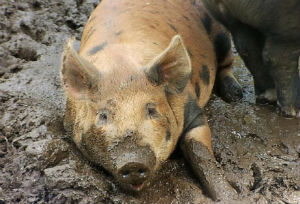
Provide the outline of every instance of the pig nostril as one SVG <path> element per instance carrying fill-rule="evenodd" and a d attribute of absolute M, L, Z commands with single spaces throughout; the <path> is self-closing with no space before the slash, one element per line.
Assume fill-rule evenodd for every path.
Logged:
<path fill-rule="evenodd" d="M 145 173 L 144 169 L 138 169 L 138 173 L 143 174 L 141 173 Z"/>
<path fill-rule="evenodd" d="M 123 173 L 122 171 L 122 176 L 123 178 L 127 178 L 129 175 L 129 171 L 124 171 Z"/>
<path fill-rule="evenodd" d="M 141 163 L 133 162 L 132 163 L 126 164 L 118 171 L 118 175 L 122 182 L 131 183 L 141 183 L 145 181 L 149 176 L 150 172 L 150 169 L 145 165 Z"/>
<path fill-rule="evenodd" d="M 139 172 L 140 176 L 145 177 L 146 175 L 146 170 L 144 169 L 138 169 L 138 174 Z"/>

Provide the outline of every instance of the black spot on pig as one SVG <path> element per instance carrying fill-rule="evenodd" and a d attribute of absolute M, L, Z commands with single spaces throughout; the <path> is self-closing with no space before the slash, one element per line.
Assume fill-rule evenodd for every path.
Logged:
<path fill-rule="evenodd" d="M 190 20 L 187 16 L 183 15 L 183 16 L 187 21 L 191 21 Z"/>
<path fill-rule="evenodd" d="M 227 35 L 224 33 L 220 33 L 215 37 L 214 42 L 214 49 L 216 54 L 217 62 L 220 63 L 226 58 L 227 54 L 231 48 L 231 42 Z"/>
<path fill-rule="evenodd" d="M 200 87 L 198 82 L 196 82 L 195 85 L 195 92 L 198 99 L 199 99 L 200 93 Z"/>
<path fill-rule="evenodd" d="M 101 44 L 92 48 L 89 52 L 90 55 L 93 55 L 102 50 L 102 49 L 109 43 L 106 41 Z"/>
<path fill-rule="evenodd" d="M 201 18 L 201 20 L 208 34 L 210 34 L 211 30 L 212 21 L 209 15 L 207 14 L 205 14 L 204 18 Z"/>
<path fill-rule="evenodd" d="M 153 25 L 149 25 L 150 28 L 155 29 L 157 28 Z"/>
<path fill-rule="evenodd" d="M 185 102 L 184 111 L 184 130 L 183 134 L 184 134 L 190 130 L 199 126 L 203 126 L 205 123 L 205 119 L 203 109 L 199 106 L 194 98 L 193 98 L 190 94 L 186 103 Z"/>
<path fill-rule="evenodd" d="M 169 141 L 171 137 L 171 134 L 169 130 L 167 130 L 166 133 L 166 138 L 165 136 L 167 142 L 168 141 Z"/>
<path fill-rule="evenodd" d="M 207 66 L 205 65 L 202 66 L 202 70 L 203 71 L 199 72 L 199 76 L 205 85 L 209 85 L 210 79 L 210 72 Z"/>
<path fill-rule="evenodd" d="M 115 35 L 118 36 L 122 34 L 124 32 L 121 30 L 117 32 L 115 32 Z"/>
<path fill-rule="evenodd" d="M 168 24 L 172 29 L 173 30 L 177 33 L 179 31 L 177 29 L 173 24 L 169 23 Z"/>

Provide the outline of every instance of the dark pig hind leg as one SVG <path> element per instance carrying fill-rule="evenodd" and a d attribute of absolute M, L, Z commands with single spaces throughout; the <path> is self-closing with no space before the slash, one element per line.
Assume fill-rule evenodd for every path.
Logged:
<path fill-rule="evenodd" d="M 242 89 L 240 85 L 237 81 L 233 74 L 232 66 L 231 64 L 225 67 L 221 67 L 217 74 L 216 86 L 217 94 L 219 94 L 224 101 L 229 102 L 236 101 L 242 98 L 243 96 Z"/>
<path fill-rule="evenodd" d="M 265 45 L 264 52 L 264 57 L 265 61 L 271 68 L 271 74 L 273 78 L 275 85 L 277 94 L 278 102 L 279 107 L 280 105 L 281 110 L 285 116 L 296 116 L 300 117 L 300 67 L 299 63 L 300 47 L 300 42 L 293 42 L 293 44 L 279 43 L 281 42 L 268 40 Z"/>
<path fill-rule="evenodd" d="M 215 36 L 214 41 L 214 48 L 216 53 L 217 61 L 217 65 L 216 88 L 217 94 L 220 95 L 223 100 L 227 102 L 236 101 L 242 98 L 243 97 L 242 90 L 241 86 L 240 85 L 237 81 L 233 74 L 232 63 L 233 65 L 233 55 L 232 53 L 230 35 L 224 32 Z"/>
<path fill-rule="evenodd" d="M 192 168 L 193 172 L 197 177 L 202 185 L 204 191 L 208 196 L 214 200 L 222 200 L 227 198 L 232 199 L 236 196 L 236 192 L 229 184 L 225 178 L 223 171 L 214 158 L 211 143 L 211 132 L 209 126 L 205 120 L 205 124 L 194 128 L 188 131 L 183 137 L 180 142 L 180 146 L 185 157 L 188 162 Z"/>
<path fill-rule="evenodd" d="M 253 76 L 254 80 L 254 84 L 256 97 L 256 102 L 261 103 L 273 103 L 277 101 L 276 95 L 274 82 L 272 76 L 271 78 L 269 67 L 264 64 L 263 57 L 263 48 L 265 39 L 261 33 L 247 25 L 239 23 L 232 31 L 234 43 L 239 54 L 243 60 L 246 66 L 249 70 Z"/>

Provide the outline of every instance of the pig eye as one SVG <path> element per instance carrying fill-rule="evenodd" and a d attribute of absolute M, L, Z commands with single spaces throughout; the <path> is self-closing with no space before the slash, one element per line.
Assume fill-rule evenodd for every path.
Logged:
<path fill-rule="evenodd" d="M 99 115 L 99 119 L 103 121 L 106 121 L 107 119 L 107 114 L 106 113 L 102 113 Z"/>
<path fill-rule="evenodd" d="M 156 118 L 160 116 L 160 115 L 157 110 L 156 107 L 156 105 L 152 103 L 148 103 L 146 106 L 146 111 L 147 117 L 152 118 Z"/>
<path fill-rule="evenodd" d="M 98 125 L 103 125 L 107 123 L 108 119 L 108 114 L 109 114 L 108 110 L 104 109 L 102 111 L 101 109 L 98 113 Z"/>

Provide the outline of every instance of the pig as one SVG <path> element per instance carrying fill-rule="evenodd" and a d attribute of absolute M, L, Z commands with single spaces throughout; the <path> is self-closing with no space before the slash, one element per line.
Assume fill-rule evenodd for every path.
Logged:
<path fill-rule="evenodd" d="M 216 19 L 226 26 L 233 36 L 234 43 L 239 54 L 252 74 L 254 79 L 256 101 L 259 103 L 277 103 L 285 116 L 300 116 L 300 66 L 299 62 L 300 50 L 300 0 L 277 1 L 271 0 L 242 0 L 204 0 L 204 4 Z"/>
<path fill-rule="evenodd" d="M 134 1 L 130 0 L 115 1 L 103 0 L 92 13 L 84 29 L 78 53 L 74 47 L 74 37 L 67 41 L 62 55 L 61 80 L 66 96 L 66 109 L 64 121 L 64 127 L 71 135 L 73 141 L 86 158 L 97 165 L 101 166 L 114 176 L 117 183 L 128 192 L 138 192 L 150 185 L 155 174 L 172 153 L 177 145 L 181 150 L 202 184 L 204 191 L 214 200 L 220 199 L 224 194 L 235 196 L 236 192 L 229 184 L 215 161 L 211 141 L 211 132 L 203 108 L 208 101 L 215 83 L 215 79 L 221 95 L 228 100 L 233 100 L 241 97 L 242 90 L 232 73 L 232 57 L 230 36 L 224 28 L 211 17 L 200 2 L 182 0 L 174 1 L 138 0 Z"/>

